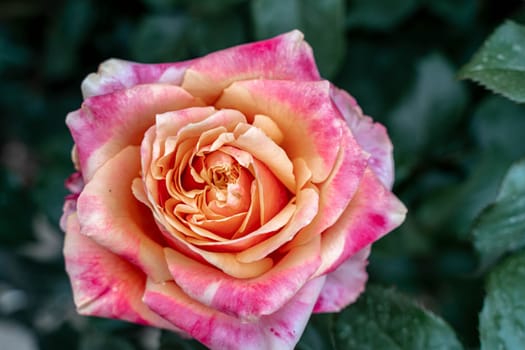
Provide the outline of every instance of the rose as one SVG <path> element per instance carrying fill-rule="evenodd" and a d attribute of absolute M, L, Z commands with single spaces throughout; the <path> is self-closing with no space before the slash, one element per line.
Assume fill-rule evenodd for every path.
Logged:
<path fill-rule="evenodd" d="M 67 115 L 67 124 L 74 139 L 73 160 L 77 170 L 65 183 L 72 193 L 65 200 L 61 225 L 66 233 L 64 255 L 77 309 L 82 314 L 114 318 L 165 328 L 193 337 L 213 349 L 290 349 L 296 344 L 312 312 L 337 312 L 355 300 L 363 290 L 367 277 L 365 270 L 370 244 L 402 223 L 406 208 L 390 191 L 393 180 L 392 147 L 384 127 L 363 115 L 354 98 L 320 78 L 310 48 L 299 31 L 294 31 L 269 40 L 238 46 L 185 62 L 149 65 L 111 59 L 101 65 L 98 73 L 89 75 L 81 85 L 85 100 L 80 109 Z"/>

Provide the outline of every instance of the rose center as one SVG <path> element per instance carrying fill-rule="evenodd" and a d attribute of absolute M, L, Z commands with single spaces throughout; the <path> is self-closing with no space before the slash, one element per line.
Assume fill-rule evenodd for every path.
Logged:
<path fill-rule="evenodd" d="M 218 206 L 226 206 L 239 209 L 246 209 L 248 205 L 241 205 L 243 198 L 243 192 L 246 190 L 241 182 L 241 172 L 240 165 L 231 156 L 219 151 L 207 154 L 204 160 L 205 169 L 202 173 L 202 178 L 209 187 L 206 198 L 209 202 L 216 201 Z"/>
<path fill-rule="evenodd" d="M 224 190 L 226 189 L 228 184 L 233 184 L 237 183 L 239 176 L 239 165 L 237 164 L 229 165 L 231 164 L 224 164 L 218 165 L 208 169 L 208 177 L 210 186 L 211 186 L 217 189 Z"/>
<path fill-rule="evenodd" d="M 220 151 L 216 151 L 208 154 L 207 153 L 204 159 L 204 170 L 202 174 L 203 179 L 213 190 L 226 190 L 229 184 L 234 184 L 238 182 L 240 173 L 239 164 L 230 156 Z"/>

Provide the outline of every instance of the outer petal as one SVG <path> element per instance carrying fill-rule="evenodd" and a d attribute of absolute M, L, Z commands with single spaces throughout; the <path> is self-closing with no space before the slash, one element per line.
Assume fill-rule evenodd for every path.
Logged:
<path fill-rule="evenodd" d="M 59 222 L 59 225 L 62 230 L 62 231 L 66 232 L 67 225 L 67 221 L 70 214 L 76 213 L 76 208 L 78 195 L 76 194 L 70 194 L 65 197 L 65 200 L 63 206 L 63 210 L 62 215 Z"/>
<path fill-rule="evenodd" d="M 312 51 L 309 45 L 303 41 L 303 34 L 295 29 L 294 31 L 263 41 L 238 46 L 213 53 L 198 60 L 186 72 L 182 85 L 186 90 L 208 102 L 215 100 L 220 94 L 222 90 L 235 81 L 254 79 L 268 79 L 302 81 L 320 80 L 320 76 L 316 66 Z"/>
<path fill-rule="evenodd" d="M 142 301 L 146 280 L 146 276 L 132 265 L 99 246 L 90 239 L 80 234 L 80 228 L 76 214 L 70 214 L 67 219 L 64 250 L 66 269 L 72 283 L 74 299 L 78 312 L 82 314 L 96 316 L 120 319 L 136 323 L 158 327 L 176 331 L 180 330 L 150 310 Z"/>
<path fill-rule="evenodd" d="M 312 240 L 310 244 L 299 247 L 285 256 L 281 261 L 265 274 L 253 279 L 243 279 L 233 278 L 216 269 L 192 260 L 173 250 L 166 249 L 166 257 L 170 270 L 176 283 L 192 298 L 210 307 L 245 320 L 253 320 L 263 315 L 268 315 L 274 313 L 286 304 L 310 278 L 317 269 L 320 263 L 319 254 L 319 240 Z"/>
<path fill-rule="evenodd" d="M 316 275 L 324 274 L 332 271 L 339 267 L 344 261 L 357 252 L 383 236 L 401 224 L 406 214 L 406 208 L 378 179 L 372 170 L 367 169 L 364 175 L 359 188 L 354 197 L 339 220 L 322 234 L 321 254 L 323 262 Z"/>
<path fill-rule="evenodd" d="M 346 121 L 360 146 L 371 155 L 369 162 L 369 166 L 388 189 L 391 189 L 394 181 L 394 175 L 393 148 L 385 127 L 379 123 L 375 123 L 370 117 L 363 115 L 361 110 L 354 98 L 349 95 L 346 91 L 333 87 L 332 90 L 332 98 L 338 108 Z"/>
<path fill-rule="evenodd" d="M 81 87 L 84 98 L 106 94 L 132 87 L 139 84 L 156 83 L 166 83 L 176 85 L 180 85 L 185 72 L 187 68 L 193 61 L 186 61 L 174 63 L 150 64 L 144 64 L 117 59 L 108 59 L 99 66 L 97 73 L 92 73 L 87 76 L 82 83 Z"/>
<path fill-rule="evenodd" d="M 290 301 L 274 314 L 262 317 L 254 322 L 246 322 L 211 309 L 190 298 L 174 283 L 156 284 L 148 280 L 144 301 L 151 309 L 177 326 L 199 341 L 212 349 L 219 350 L 236 350 L 241 348 L 245 350 L 286 350 L 293 349 L 300 337 L 306 325 L 315 302 L 324 283 L 324 277 L 320 277 L 307 283 Z"/>
<path fill-rule="evenodd" d="M 244 113 L 251 123 L 253 117 L 258 114 L 263 114 L 272 119 L 283 132 L 284 136 L 281 146 L 286 152 L 290 159 L 301 158 L 305 161 L 312 173 L 312 181 L 316 183 L 325 181 L 334 167 L 341 145 L 344 125 L 340 120 L 340 112 L 335 108 L 330 95 L 331 85 L 328 81 L 310 82 L 278 81 L 265 80 L 252 80 L 233 83 L 229 88 L 225 89 L 223 94 L 216 104 L 219 108 L 235 108 Z"/>
<path fill-rule="evenodd" d="M 84 183 L 80 172 L 75 172 L 68 177 L 65 182 L 65 186 L 71 193 L 66 196 L 64 202 L 63 208 L 63 212 L 59 223 L 61 228 L 65 233 L 69 215 L 76 212 L 77 201 L 78 197 L 84 186 Z"/>
<path fill-rule="evenodd" d="M 87 184 L 78 199 L 77 208 L 82 234 L 88 236 L 107 249 L 125 258 L 139 267 L 149 276 L 157 281 L 171 279 L 163 255 L 162 247 L 152 235 L 159 232 L 148 209 L 136 200 L 131 190 L 132 181 L 139 173 L 140 163 L 138 146 L 129 146 L 114 157 L 94 175 L 93 180 Z M 115 171 L 123 168 L 125 171 Z"/>
<path fill-rule="evenodd" d="M 314 308 L 314 313 L 329 312 L 338 312 L 356 300 L 360 294 L 364 291 L 366 282 L 368 277 L 366 270 L 367 261 L 370 251 L 370 246 L 367 246 L 344 262 L 338 268 L 327 275 L 325 284 L 318 299 Z"/>
<path fill-rule="evenodd" d="M 199 105 L 198 101 L 181 88 L 176 86 L 158 84 L 156 85 L 140 85 L 129 89 L 87 99 L 80 110 L 70 113 L 66 119 L 66 123 L 69 127 L 76 145 L 78 157 L 84 178 L 87 182 L 96 170 L 110 158 L 127 146 L 140 144 L 145 131 L 155 122 L 155 115 L 164 112 Z"/>

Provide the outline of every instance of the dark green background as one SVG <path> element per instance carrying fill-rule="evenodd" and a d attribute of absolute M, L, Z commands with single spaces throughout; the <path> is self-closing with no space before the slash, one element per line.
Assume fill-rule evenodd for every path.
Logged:
<path fill-rule="evenodd" d="M 0 348 L 13 349 L 198 349 L 198 344 L 163 335 L 159 340 L 157 331 L 121 322 L 76 316 L 61 255 L 62 234 L 57 226 L 65 193 L 63 181 L 73 169 L 69 157 L 72 142 L 64 123 L 65 114 L 81 106 L 80 82 L 104 60 L 111 57 L 148 62 L 175 61 L 203 55 L 209 52 L 297 28 L 303 30 L 313 47 L 323 75 L 355 96 L 366 113 L 387 125 L 395 147 L 397 179 L 394 189 L 410 210 L 404 225 L 375 245 L 369 267 L 371 283 L 393 287 L 445 319 L 453 327 L 466 349 L 479 347 L 478 318 L 484 293 L 483 275 L 469 238 L 472 221 L 483 208 L 494 200 L 502 177 L 510 164 L 524 155 L 525 108 L 456 78 L 456 73 L 494 29 L 508 17 L 525 23 L 525 8 L 522 1 L 456 0 L 252 0 L 154 0 L 132 1 L 71 0 L 59 1 L 0 0 L 0 342 Z M 322 328 L 323 317 L 314 317 L 313 327 Z M 33 342 L 35 347 L 24 347 L 26 342 Z M 305 341 L 297 347 L 309 349 Z"/>

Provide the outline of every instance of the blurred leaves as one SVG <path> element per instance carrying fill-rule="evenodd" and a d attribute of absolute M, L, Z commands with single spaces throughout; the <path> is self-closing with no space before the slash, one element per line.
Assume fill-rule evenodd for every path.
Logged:
<path fill-rule="evenodd" d="M 496 151 L 503 159 L 515 160 L 521 157 L 525 156 L 525 144 L 523 141 L 523 130 L 525 130 L 525 106 L 519 105 L 501 97 L 492 95 L 481 101 L 475 111 L 471 125 L 472 127 L 471 131 L 475 139 L 481 150 L 486 151 Z"/>
<path fill-rule="evenodd" d="M 456 127 L 466 102 L 466 94 L 463 86 L 454 79 L 454 70 L 442 56 L 432 55 L 424 58 L 417 66 L 417 79 L 414 84 L 400 104 L 392 111 L 389 123 L 389 130 L 395 147 L 397 176 L 401 179 L 405 177 L 421 158 L 422 153 L 435 153 L 443 143 L 443 139 Z"/>
<path fill-rule="evenodd" d="M 357 302 L 346 309 L 338 315 L 335 330 L 335 338 L 338 349 L 349 349 L 372 350 L 378 349 L 391 350 L 401 349 L 405 350 L 438 349 L 458 350 L 463 348 L 456 337 L 452 329 L 440 318 L 418 306 L 404 296 L 390 289 L 385 289 L 369 285 L 365 293 L 359 298 Z"/>
<path fill-rule="evenodd" d="M 506 252 L 514 251 L 525 246 L 525 160 L 522 160 L 511 167 L 504 180 L 496 201 L 482 212 L 475 224 L 473 230 L 473 236 L 474 244 L 481 257 L 482 265 L 486 266 L 498 258 Z"/>
<path fill-rule="evenodd" d="M 51 80 L 56 79 L 63 79 L 72 73 L 77 64 L 79 48 L 87 37 L 94 15 L 90 0 L 67 0 L 62 9 L 54 19 L 47 34 L 47 44 L 43 68 L 45 69 L 46 77 Z"/>
<path fill-rule="evenodd" d="M 346 24 L 349 28 L 358 27 L 383 30 L 387 30 L 398 24 L 416 10 L 420 0 L 351 0 L 349 3 L 349 8 L 346 20 Z"/>
<path fill-rule="evenodd" d="M 133 350 L 134 346 L 129 342 L 121 338 L 109 336 L 103 333 L 99 333 L 91 334 L 87 333 L 82 339 L 79 346 L 79 350 L 107 349 L 118 350 Z"/>
<path fill-rule="evenodd" d="M 425 202 L 419 206 L 417 214 L 424 226 L 449 237 L 454 236 L 458 238 L 465 239 L 472 222 L 482 209 L 495 198 L 499 184 L 507 168 L 510 163 L 497 152 L 492 151 L 478 154 L 467 165 L 468 176 L 462 181 L 446 186 L 437 188 L 433 191 L 427 193 Z"/>
<path fill-rule="evenodd" d="M 186 40 L 188 27 L 188 19 L 180 15 L 152 15 L 144 17 L 138 25 L 131 47 L 132 55 L 133 59 L 142 62 L 165 62 L 182 60 L 189 55 L 188 44 Z"/>
<path fill-rule="evenodd" d="M 511 21 L 507 21 L 497 29 L 487 40 L 482 47 L 465 67 L 460 71 L 460 77 L 471 79 L 480 84 L 508 98 L 517 102 L 525 102 L 525 27 L 516 23 Z"/>
<path fill-rule="evenodd" d="M 241 44 L 246 41 L 246 36 L 242 19 L 234 14 L 228 13 L 220 16 L 196 17 L 193 19 L 191 25 L 192 29 L 189 34 L 189 40 L 191 44 L 192 50 L 198 57 L 223 48 Z"/>
<path fill-rule="evenodd" d="M 305 34 L 305 38 L 313 48 L 315 57 L 322 75 L 328 78 L 332 77 L 339 68 L 345 51 L 344 22 L 344 2 L 340 0 L 327 0 L 323 1 L 311 0 L 293 0 L 289 1 L 273 0 L 252 0 L 251 5 L 251 11 L 253 18 L 255 35 L 257 39 L 265 39 L 295 29 L 299 29 Z"/>
<path fill-rule="evenodd" d="M 505 173 L 512 162 L 525 155 L 525 145 L 522 141 L 522 128 L 525 128 L 525 108 L 500 97 L 490 96 L 480 102 L 473 112 L 469 131 L 476 146 L 476 152 L 463 156 L 460 165 L 461 172 L 467 175 L 462 181 L 439 187 L 427 193 L 425 203 L 420 206 L 418 213 L 426 227 L 436 229 L 440 232 L 446 229 L 464 238 L 470 229 L 473 221 L 483 208 L 494 201 L 499 187 Z"/>
<path fill-rule="evenodd" d="M 523 282 L 525 278 L 525 253 L 521 252 L 510 257 L 504 261 L 499 265 L 489 274 L 487 284 L 487 294 L 483 308 L 480 315 L 479 325 L 481 340 L 481 350 L 487 350 L 499 349 L 506 350 L 513 350 L 522 348 L 525 343 L 525 307 L 523 295 L 525 294 L 525 285 Z"/>
<path fill-rule="evenodd" d="M 6 30 L 0 27 L 0 75 L 8 72 L 12 69 L 20 68 L 26 66 L 30 63 L 32 53 L 30 49 L 21 45 L 13 40 L 6 31 Z"/>
<path fill-rule="evenodd" d="M 34 204 L 31 200 L 30 194 L 23 186 L 20 178 L 16 177 L 13 173 L 6 169 L 0 167 L 0 214 L 0 246 L 16 246 L 29 242 L 33 237 L 32 224 L 31 217 L 20 220 L 13 220 L 13 218 L 19 218 L 21 213 L 25 213 L 30 216 L 34 208 Z"/>
<path fill-rule="evenodd" d="M 365 36 L 354 36 L 349 39 L 351 48 L 345 58 L 340 72 L 336 78 L 335 83 L 350 92 L 359 102 L 365 113 L 384 123 L 393 108 L 406 94 L 410 89 L 415 79 L 415 72 L 419 57 L 414 54 L 415 48 L 411 43 L 401 40 L 393 42 L 391 38 L 369 38 Z"/>
<path fill-rule="evenodd" d="M 454 0 L 426 0 L 425 2 L 430 11 L 431 11 L 450 23 L 464 27 L 467 23 L 471 23 L 477 11 L 480 6 L 480 2 L 477 0 L 464 0 L 460 1 Z"/>
<path fill-rule="evenodd" d="M 19 324 L 12 322 L 0 321 L 0 344 L 7 349 L 28 350 L 37 350 L 37 343 L 34 335 L 30 330 L 23 326 Z"/>
<path fill-rule="evenodd" d="M 334 336 L 334 324 L 335 326 L 334 314 L 316 314 L 311 317 L 309 321 L 302 337 L 296 347 L 297 350 L 335 350 L 337 349 Z"/>

